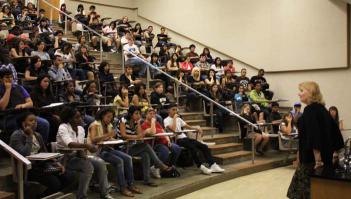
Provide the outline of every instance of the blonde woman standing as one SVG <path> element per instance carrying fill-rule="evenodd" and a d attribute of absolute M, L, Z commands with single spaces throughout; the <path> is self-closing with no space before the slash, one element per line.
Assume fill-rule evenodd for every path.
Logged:
<path fill-rule="evenodd" d="M 307 104 L 302 115 L 299 119 L 297 124 L 299 135 L 299 163 L 291 182 L 287 195 L 291 199 L 311 198 L 310 193 L 310 174 L 314 172 L 314 170 L 324 167 L 331 167 L 337 154 L 336 151 L 343 147 L 343 139 L 340 131 L 335 122 L 334 123 L 325 106 L 324 101 L 318 85 L 316 82 L 309 81 L 307 82 L 303 82 L 299 84 L 299 96 L 302 103 Z"/>

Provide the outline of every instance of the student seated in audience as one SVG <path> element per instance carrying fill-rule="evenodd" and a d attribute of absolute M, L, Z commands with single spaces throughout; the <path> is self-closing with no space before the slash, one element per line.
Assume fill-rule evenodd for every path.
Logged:
<path fill-rule="evenodd" d="M 205 80 L 204 80 L 207 87 L 207 88 L 211 88 L 213 85 L 217 85 L 217 81 L 215 73 L 215 70 L 211 69 L 207 71 L 207 74 Z"/>
<path fill-rule="evenodd" d="M 5 23 L 4 21 L 3 24 L 8 26 L 13 27 L 17 24 L 15 24 L 15 19 L 12 13 L 11 14 L 11 9 L 9 5 L 4 5 L 2 8 L 1 12 L 0 13 L 0 20 L 6 19 L 10 19 L 10 21 Z"/>
<path fill-rule="evenodd" d="M 50 60 L 50 56 L 45 50 L 46 45 L 44 41 L 42 40 L 38 40 L 38 42 L 36 44 L 36 50 L 35 50 L 31 52 L 31 56 L 39 56 L 41 60 Z"/>
<path fill-rule="evenodd" d="M 179 66 L 180 70 L 184 72 L 187 76 L 191 74 L 193 67 L 194 67 L 190 60 L 190 57 L 186 57 L 184 61 L 183 62 L 179 62 Z"/>
<path fill-rule="evenodd" d="M 146 46 L 151 47 L 153 46 L 153 40 L 155 36 L 152 32 L 153 30 L 153 26 L 148 26 L 148 27 L 144 32 L 144 36 L 146 44 Z"/>
<path fill-rule="evenodd" d="M 32 27 L 27 25 L 30 24 L 30 22 L 28 21 L 32 20 L 30 16 L 28 14 L 28 9 L 27 7 L 23 7 L 21 13 L 20 13 L 16 16 L 16 20 L 18 24 L 22 26 L 22 27 L 28 29 Z M 28 24 L 24 24 L 27 23 L 28 23 Z"/>
<path fill-rule="evenodd" d="M 160 160 L 167 165 L 176 167 L 175 166 L 182 149 L 176 144 L 171 142 L 170 137 L 168 136 L 160 136 L 162 137 L 157 137 L 155 141 L 154 149 Z M 165 133 L 165 131 L 162 126 L 156 119 L 156 110 L 151 107 L 147 109 L 146 114 L 146 118 L 141 127 L 145 136 L 152 136 L 156 134 L 160 134 Z M 161 177 L 158 169 L 153 168 L 151 171 L 156 178 L 160 178 Z"/>
<path fill-rule="evenodd" d="M 168 114 L 165 105 L 169 104 L 169 100 L 165 94 L 164 93 L 164 86 L 162 82 L 157 82 L 154 87 L 154 91 L 150 94 L 151 98 L 150 100 L 151 106 L 153 106 L 157 107 L 158 112 L 161 116 L 163 118 L 167 117 Z"/>
<path fill-rule="evenodd" d="M 210 64 L 213 64 L 213 59 L 211 54 L 209 48 L 205 47 L 203 50 L 202 54 L 206 56 L 206 62 Z"/>
<path fill-rule="evenodd" d="M 56 49 L 63 48 L 63 47 L 67 42 L 63 40 L 63 31 L 61 30 L 57 30 L 55 34 L 54 43 L 54 48 Z"/>
<path fill-rule="evenodd" d="M 254 85 L 254 89 L 250 92 L 249 96 L 251 101 L 259 106 L 260 111 L 264 113 L 264 117 L 267 119 L 269 115 L 270 109 L 269 99 L 268 101 L 265 96 L 261 89 L 262 87 L 260 82 L 259 81 Z"/>
<path fill-rule="evenodd" d="M 224 120 L 224 116 L 228 113 L 225 110 L 215 105 L 213 105 L 213 113 L 216 114 L 215 119 L 215 126 L 219 129 L 219 133 L 221 133 L 223 132 Z M 210 88 L 210 93 L 209 97 L 213 100 L 219 103 L 223 103 L 223 96 L 220 90 L 219 91 L 219 87 L 217 84 L 213 84 Z"/>
<path fill-rule="evenodd" d="M 216 57 L 213 64 L 211 65 L 211 69 L 215 70 L 216 74 L 216 78 L 219 83 L 221 81 L 219 80 L 223 77 L 221 76 L 224 76 L 224 67 L 223 67 L 221 58 L 217 57 Z"/>
<path fill-rule="evenodd" d="M 111 163 L 114 168 L 116 172 L 116 184 L 118 184 L 122 195 L 130 197 L 134 197 L 133 193 L 141 194 L 142 193 L 134 184 L 133 165 L 131 156 L 119 150 L 114 149 L 112 146 L 102 146 L 97 155 L 105 161 Z M 96 116 L 96 120 L 90 125 L 88 135 L 87 137 L 88 143 L 94 144 L 96 145 L 101 142 L 111 140 L 115 140 L 116 134 L 113 129 L 112 122 L 115 115 L 114 110 L 109 108 L 104 108 L 99 110 Z"/>
<path fill-rule="evenodd" d="M 262 91 L 265 95 L 268 100 L 271 100 L 273 97 L 274 93 L 271 91 L 267 89 L 269 89 L 269 85 L 266 80 L 263 76 L 264 76 L 264 69 L 260 69 L 258 72 L 258 75 L 256 76 L 251 77 L 250 82 L 253 86 L 254 86 L 256 82 L 260 82 L 261 83 Z"/>
<path fill-rule="evenodd" d="M 1 81 L 0 88 L 0 110 L 4 111 L 11 109 L 18 109 L 33 108 L 33 102 L 29 94 L 23 87 L 12 82 L 13 78 L 11 70 L 6 69 L 0 69 L 0 77 Z M 37 131 L 41 134 L 45 143 L 47 143 L 49 132 L 50 125 L 49 125 L 48 121 L 41 117 L 37 117 L 38 125 Z M 13 131 L 17 128 L 15 120 L 16 122 L 17 114 L 12 115 L 10 114 L 7 118 L 8 124 L 7 122 L 6 130 Z"/>
<path fill-rule="evenodd" d="M 100 83 L 101 89 L 101 93 L 102 91 L 105 95 L 105 89 L 106 91 L 106 95 L 109 96 L 113 96 L 116 94 L 117 90 L 117 83 L 116 83 L 113 75 L 110 71 L 110 66 L 108 62 L 104 61 L 102 61 L 99 66 L 98 68 L 99 72 L 98 75 Z"/>
<path fill-rule="evenodd" d="M 48 73 L 50 76 L 52 80 L 57 81 L 63 81 L 72 80 L 71 74 L 70 74 L 68 70 L 63 63 L 63 58 L 59 55 L 55 55 L 54 57 L 53 64 L 49 70 Z"/>
<path fill-rule="evenodd" d="M 133 73 L 133 67 L 130 65 L 125 65 L 125 72 L 122 74 L 121 75 L 119 79 L 121 84 L 122 84 L 129 86 L 127 87 L 132 86 L 142 83 L 142 81 L 136 77 Z"/>
<path fill-rule="evenodd" d="M 47 75 L 40 75 L 36 81 L 36 84 L 33 90 L 30 94 L 31 98 L 33 102 L 33 107 L 38 108 L 40 108 L 51 104 L 56 102 L 55 98 L 52 92 L 50 85 L 50 77 Z M 48 143 L 53 142 L 56 140 L 56 136 L 57 132 L 60 122 L 60 117 L 56 114 L 55 113 L 54 109 L 46 109 L 39 112 L 41 117 L 46 119 L 50 124 L 50 131 L 48 139 Z"/>
<path fill-rule="evenodd" d="M 273 131 L 274 134 L 277 134 L 279 130 L 279 124 L 281 123 L 282 119 L 281 115 L 279 111 L 279 104 L 277 102 L 273 102 L 271 105 L 272 110 L 270 114 L 270 117 L 269 122 L 271 122 L 272 123 Z"/>
<path fill-rule="evenodd" d="M 201 54 L 198 62 L 196 62 L 194 66 L 197 67 L 199 67 L 202 73 L 203 73 L 203 77 L 206 78 L 206 75 L 209 69 L 210 69 L 210 65 L 207 61 L 206 59 L 206 55 L 202 54 Z"/>
<path fill-rule="evenodd" d="M 186 57 L 190 58 L 190 62 L 193 64 L 194 64 L 199 61 L 199 55 L 195 52 L 196 48 L 197 47 L 193 44 L 192 43 L 189 47 L 190 53 L 189 51 L 186 55 Z"/>
<path fill-rule="evenodd" d="M 29 112 L 24 112 L 17 118 L 17 123 L 19 128 L 11 135 L 10 144 L 11 147 L 25 157 L 31 155 L 39 153 L 43 153 L 47 152 L 46 145 L 41 135 L 36 132 L 37 126 L 37 121 L 36 117 L 33 113 Z M 70 170 L 66 170 L 60 162 L 56 160 L 52 160 L 50 165 L 60 168 L 59 172 L 50 172 L 46 170 L 47 168 L 45 162 L 41 161 L 32 161 L 32 167 L 29 171 L 28 169 L 27 178 L 30 181 L 34 181 L 38 182 L 46 187 L 45 193 L 40 194 L 40 198 L 63 190 L 64 189 L 71 188 L 75 181 L 74 179 L 75 177 Z"/>
<path fill-rule="evenodd" d="M 11 47 L 10 53 L 10 57 L 12 58 L 27 57 L 30 55 L 26 52 L 26 48 L 29 46 L 26 46 L 23 40 L 19 39 L 17 39 L 15 43 L 15 45 L 12 49 Z"/>
<path fill-rule="evenodd" d="M 233 64 L 233 60 L 229 60 L 224 68 L 225 71 L 230 71 L 230 72 L 232 75 L 233 77 L 235 74 L 235 68 Z"/>
<path fill-rule="evenodd" d="M 293 118 L 291 114 L 287 113 L 288 114 L 284 114 L 281 122 L 279 126 L 279 129 L 282 134 L 282 141 L 285 148 L 297 148 L 298 142 L 297 137 L 298 139 L 298 131 L 296 127 L 293 123 Z"/>
<path fill-rule="evenodd" d="M 241 69 L 241 74 L 240 76 L 236 78 L 236 82 L 235 83 L 237 87 L 239 86 L 243 86 L 245 92 L 250 91 L 251 91 L 251 88 L 250 79 L 246 76 L 247 70 L 244 68 Z"/>
<path fill-rule="evenodd" d="M 159 30 L 161 30 L 160 34 L 157 34 L 157 37 L 158 41 L 155 47 L 161 47 L 165 45 L 168 46 L 173 46 L 176 44 L 170 43 L 169 44 L 170 37 L 169 39 L 167 32 L 166 34 L 166 29 L 165 27 L 161 27 L 161 29 Z"/>
<path fill-rule="evenodd" d="M 123 85 L 120 85 L 118 92 L 113 101 L 113 105 L 115 105 L 117 109 L 116 111 L 117 115 L 123 114 L 127 112 L 125 109 L 127 109 L 129 106 L 129 92 L 128 87 L 129 86 L 121 84 Z M 119 108 L 123 108 L 124 109 L 119 109 Z"/>
<path fill-rule="evenodd" d="M 201 72 L 200 68 L 196 67 L 194 67 L 192 71 L 190 76 L 188 76 L 187 81 L 188 85 L 189 85 L 194 89 L 207 96 L 208 96 L 208 91 L 206 88 L 206 86 L 204 80 L 202 75 L 201 77 Z M 197 95 L 194 91 L 190 90 L 188 90 L 187 97 L 187 107 L 189 107 L 191 103 L 191 102 Z"/>
<path fill-rule="evenodd" d="M 240 85 L 238 91 L 239 92 L 234 95 L 235 108 L 237 113 L 240 113 L 242 108 L 243 104 L 249 101 L 249 99 L 245 92 L 244 86 L 242 85 Z"/>
<path fill-rule="evenodd" d="M 146 91 L 146 86 L 143 84 L 139 84 L 135 86 L 134 94 L 132 98 L 132 104 L 141 108 L 142 113 L 145 113 L 146 111 L 150 106 L 149 100 L 145 91 Z"/>
<path fill-rule="evenodd" d="M 139 68 L 140 66 L 138 75 L 142 77 L 146 75 L 147 64 L 144 62 L 147 62 L 146 58 L 142 55 L 141 55 L 139 50 L 137 46 L 135 45 L 133 40 L 131 38 L 129 41 L 128 39 L 128 44 L 124 45 L 123 49 L 126 56 L 125 57 L 125 65 L 129 65 L 134 67 L 138 66 Z M 143 61 L 139 59 L 143 59 L 145 61 Z M 137 56 L 140 58 L 135 57 L 133 56 Z M 134 55 L 130 54 L 131 53 L 135 54 Z M 130 53 L 128 53 L 129 51 Z"/>
<path fill-rule="evenodd" d="M 75 18 L 82 23 L 86 25 L 88 25 L 88 23 L 85 10 L 84 11 L 84 6 L 81 4 L 80 3 L 77 7 Z"/>
<path fill-rule="evenodd" d="M 211 155 L 210 151 L 206 145 L 194 139 L 188 138 L 185 133 L 180 133 L 182 134 L 177 135 L 177 144 L 189 150 L 196 165 L 200 169 L 202 173 L 208 175 L 212 173 L 220 173 L 225 171 L 221 167 L 215 163 Z M 175 104 L 171 104 L 168 109 L 169 113 L 168 117 L 164 119 L 164 125 L 166 129 L 176 133 L 181 132 L 183 128 L 187 129 L 191 129 L 199 131 L 202 131 L 201 128 L 193 127 L 189 125 L 181 119 L 177 113 L 177 108 Z M 197 154 L 198 149 L 202 153 L 205 159 L 209 166 L 208 169 L 204 164 L 199 158 Z"/>
<path fill-rule="evenodd" d="M 343 120 L 339 118 L 339 112 L 337 108 L 338 107 L 332 106 L 329 108 L 329 112 L 331 116 L 338 126 L 340 130 L 344 130 L 344 127 Z"/>
<path fill-rule="evenodd" d="M 18 79 L 17 72 L 15 67 L 11 62 L 9 55 L 9 51 L 5 48 L 0 47 L 0 70 L 5 69 L 11 70 L 13 78 L 13 83 L 17 84 L 18 83 Z"/>
<path fill-rule="evenodd" d="M 164 82 L 168 81 L 168 78 L 164 76 L 161 72 L 156 69 L 150 67 L 150 73 L 152 78 L 155 79 L 163 79 Z M 159 55 L 156 53 L 152 53 L 151 55 L 150 64 L 155 67 L 159 68 L 161 71 L 162 69 L 158 67 L 161 67 L 161 65 L 159 61 Z"/>
<path fill-rule="evenodd" d="M 120 50 L 121 42 L 121 41 L 118 35 L 117 30 L 116 24 L 115 22 L 111 22 L 110 25 L 103 28 L 103 33 L 105 37 L 103 38 L 103 42 L 107 44 L 108 47 L 111 52 L 116 52 L 119 48 Z"/>
<path fill-rule="evenodd" d="M 127 43 L 128 45 L 128 41 L 131 39 L 134 39 L 131 32 L 129 31 L 127 31 L 121 38 L 121 44 L 123 48 Z M 136 42 L 135 44 L 138 46 L 138 45 Z"/>
<path fill-rule="evenodd" d="M 169 52 L 169 47 L 166 45 L 164 45 L 160 47 L 159 56 L 160 60 L 160 64 L 162 65 L 166 65 L 167 61 L 169 60 L 171 56 Z"/>
<path fill-rule="evenodd" d="M 44 17 L 45 18 L 40 19 L 38 29 L 39 29 L 39 33 L 42 34 L 42 33 L 46 33 L 49 38 L 53 38 L 54 37 L 53 34 L 54 33 L 50 26 L 49 21 L 48 19 Z"/>
<path fill-rule="evenodd" d="M 71 170 L 77 172 L 79 175 L 77 195 L 77 198 L 88 198 L 87 192 L 89 187 L 90 181 L 94 172 L 99 182 L 100 198 L 105 199 L 112 199 L 113 197 L 109 194 L 108 189 L 107 169 L 105 163 L 102 159 L 95 156 L 87 156 L 86 151 L 87 150 L 92 153 L 97 152 L 97 146 L 90 144 L 85 144 L 84 140 L 85 134 L 84 128 L 82 126 L 82 118 L 80 112 L 74 108 L 70 107 L 66 107 L 62 110 L 61 115 L 62 123 L 59 128 L 57 135 L 57 149 L 70 148 L 80 148 L 84 149 L 76 153 L 66 154 L 67 170 Z"/>
<path fill-rule="evenodd" d="M 85 35 L 80 35 L 78 38 L 78 42 L 74 45 L 73 49 L 75 50 L 73 51 L 79 51 L 79 48 L 84 45 L 85 46 L 87 46 L 89 51 L 89 49 L 91 49 L 89 46 L 89 42 L 88 44 L 86 41 Z"/>
<path fill-rule="evenodd" d="M 132 27 L 129 22 L 129 20 L 127 16 L 123 16 L 121 21 L 120 19 L 117 23 L 118 29 L 118 33 L 122 35 L 122 36 L 128 32 L 129 32 L 131 27 Z"/>
<path fill-rule="evenodd" d="M 221 86 L 223 91 L 224 97 L 224 99 L 229 100 L 231 100 L 233 97 L 236 89 L 235 86 L 235 80 L 230 70 L 225 70 L 224 75 L 221 80 Z"/>
<path fill-rule="evenodd" d="M 167 62 L 166 67 L 166 71 L 170 73 L 172 75 L 176 74 L 178 71 L 180 67 L 179 64 L 180 63 L 176 60 L 178 60 L 178 55 L 175 53 L 173 53 L 170 58 Z"/>
<path fill-rule="evenodd" d="M 60 94 L 59 99 L 60 102 L 69 103 L 80 102 L 80 94 L 82 93 L 78 93 L 75 87 L 75 81 L 73 80 L 69 80 L 64 83 L 64 89 L 63 93 Z"/>
<path fill-rule="evenodd" d="M 82 45 L 84 46 L 80 46 L 80 47 L 76 55 L 75 54 L 76 63 L 78 67 L 78 68 L 82 69 L 83 72 L 86 77 L 87 80 L 94 80 L 94 71 L 93 73 L 94 68 L 92 66 L 91 61 L 92 63 L 95 59 L 95 57 L 89 55 L 87 46 Z"/>
<path fill-rule="evenodd" d="M 69 43 L 65 43 L 63 47 L 63 48 L 56 50 L 55 55 L 57 55 L 61 56 L 63 63 L 65 66 L 69 71 L 72 77 L 76 77 L 77 76 L 75 75 L 79 75 L 79 79 L 85 79 L 84 77 L 84 73 L 81 69 L 77 68 L 75 68 L 75 64 L 76 60 L 74 55 L 75 55 L 72 49 L 72 45 Z M 76 79 L 78 78 L 74 78 Z"/>
<path fill-rule="evenodd" d="M 261 130 L 257 129 L 253 127 L 253 133 L 249 132 L 249 128 L 246 122 L 243 122 L 241 119 L 239 122 L 240 125 L 241 139 L 243 139 L 246 137 L 247 137 L 251 138 L 252 136 L 254 137 L 254 141 L 256 152 L 257 154 L 262 155 L 264 154 L 263 150 L 269 141 L 269 136 L 266 136 L 268 135 L 262 133 Z M 251 113 L 251 109 L 249 104 L 244 104 L 240 115 L 241 116 L 247 120 L 254 124 L 257 122 L 253 113 L 252 111 Z"/>
<path fill-rule="evenodd" d="M 37 80 L 38 77 L 42 75 L 47 74 L 47 70 L 43 68 L 41 60 L 39 56 L 35 56 L 31 59 L 31 63 L 30 66 L 26 68 L 25 75 L 25 80 L 28 81 L 32 81 Z"/>
<path fill-rule="evenodd" d="M 141 46 L 142 44 L 143 35 L 143 31 L 141 27 L 141 24 L 140 23 L 136 23 L 134 27 L 131 31 L 133 36 L 135 40 L 135 44 L 138 46 Z"/>
<path fill-rule="evenodd" d="M 39 9 L 39 13 L 37 13 L 37 15 L 36 24 L 40 24 L 40 22 L 43 18 L 44 19 L 47 21 L 49 20 L 45 17 L 46 10 L 45 12 L 45 9 L 41 9 L 43 8 Z"/>
<path fill-rule="evenodd" d="M 99 95 L 98 94 L 97 85 L 95 81 L 91 81 L 87 82 L 82 94 L 83 94 L 82 101 L 90 105 L 100 105 L 100 100 L 101 96 Z"/>
<path fill-rule="evenodd" d="M 293 117 L 293 122 L 295 126 L 297 126 L 297 122 L 298 120 L 302 115 L 301 107 L 301 103 L 300 102 L 296 102 L 294 105 L 293 110 L 290 111 L 290 113 Z"/>
<path fill-rule="evenodd" d="M 131 143 L 129 147 L 128 154 L 132 156 L 140 156 L 142 159 L 143 180 L 145 185 L 153 187 L 158 186 L 158 185 L 151 181 L 150 176 L 150 167 L 152 162 L 156 168 L 159 168 L 163 172 L 167 172 L 172 170 L 172 167 L 169 167 L 162 162 L 157 156 L 154 150 L 147 143 L 136 141 Z M 128 114 L 122 117 L 119 121 L 118 127 L 120 136 L 124 139 L 138 140 L 143 139 L 144 135 L 141 126 L 140 121 L 141 117 L 141 113 L 139 108 L 135 106 L 131 106 L 128 110 Z"/>

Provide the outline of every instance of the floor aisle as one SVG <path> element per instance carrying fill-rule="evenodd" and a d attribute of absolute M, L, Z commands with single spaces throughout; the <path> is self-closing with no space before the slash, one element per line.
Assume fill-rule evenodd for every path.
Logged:
<path fill-rule="evenodd" d="M 274 169 L 253 174 L 246 176 L 241 177 L 211 186 L 206 188 L 178 198 L 179 199 L 202 199 L 206 198 L 225 199 L 235 198 L 236 199 L 285 199 L 287 190 L 294 172 L 294 169 L 291 167 L 282 167 L 280 168 Z"/>

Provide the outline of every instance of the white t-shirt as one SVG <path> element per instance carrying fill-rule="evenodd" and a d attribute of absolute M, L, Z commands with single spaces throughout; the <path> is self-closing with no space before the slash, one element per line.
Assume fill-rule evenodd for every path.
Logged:
<path fill-rule="evenodd" d="M 136 55 L 140 54 L 139 48 L 134 44 L 130 46 L 131 45 L 127 44 L 125 46 L 124 44 L 123 50 L 125 51 L 134 53 Z M 128 57 L 126 52 L 125 55 L 126 53 L 125 60 L 126 61 L 127 61 L 129 57 L 129 55 Z"/>
<path fill-rule="evenodd" d="M 183 128 L 186 124 L 186 122 L 182 120 L 182 119 L 178 117 L 176 123 L 176 127 L 175 131 L 178 132 L 182 131 L 182 126 Z M 172 118 L 168 116 L 168 117 L 164 119 L 164 125 L 167 129 L 167 127 L 173 125 L 173 118 Z M 185 137 L 187 137 L 185 133 L 180 133 L 182 134 L 177 135 L 177 139 L 187 138 Z"/>
<path fill-rule="evenodd" d="M 57 143 L 57 148 L 64 148 L 68 147 L 68 144 L 72 142 L 82 143 L 83 144 L 84 142 L 85 132 L 83 127 L 79 126 L 78 127 L 78 136 L 76 133 L 72 128 L 70 124 L 68 123 L 64 123 L 59 126 L 59 127 L 56 139 Z"/>

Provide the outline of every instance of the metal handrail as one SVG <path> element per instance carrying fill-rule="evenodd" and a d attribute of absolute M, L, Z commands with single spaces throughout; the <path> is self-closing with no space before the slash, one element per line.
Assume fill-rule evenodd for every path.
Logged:
<path fill-rule="evenodd" d="M 203 98 L 222 109 L 223 109 L 231 114 L 230 115 L 234 116 L 238 118 L 254 128 L 258 129 L 258 125 L 254 124 L 246 119 L 242 117 L 238 114 L 224 106 L 205 95 L 188 85 L 181 82 L 177 79 L 165 72 L 157 67 L 154 66 L 148 62 L 147 62 L 141 58 L 137 55 L 131 52 L 124 50 L 123 52 L 127 54 L 131 55 L 136 58 L 140 60 L 146 64 L 153 69 L 154 69 L 163 74 L 174 81 L 177 82 L 177 86 L 181 85 L 185 87 L 199 95 Z"/>
<path fill-rule="evenodd" d="M 12 167 L 13 171 L 13 177 L 16 182 L 17 182 L 18 186 L 18 191 L 17 189 L 18 194 L 17 194 L 19 199 L 23 199 L 24 197 L 24 167 L 27 170 L 31 169 L 31 162 L 26 158 L 12 148 L 0 139 L 0 147 L 1 147 L 11 155 L 12 161 L 12 163 L 17 167 Z"/>
<path fill-rule="evenodd" d="M 65 35 L 67 32 L 67 18 L 73 19 L 71 20 L 77 22 L 87 29 L 91 32 L 100 37 L 100 60 L 102 60 L 102 55 L 103 51 L 102 44 L 102 37 L 104 37 L 104 36 L 88 26 L 84 24 L 78 20 L 73 17 L 62 11 L 61 10 L 50 3 L 46 1 L 40 1 L 43 2 L 49 6 L 51 7 L 50 10 L 50 20 L 52 23 L 52 9 L 54 9 L 58 11 L 61 14 L 65 15 Z M 39 0 L 38 1 L 37 0 L 38 4 L 37 6 L 39 10 Z"/>

